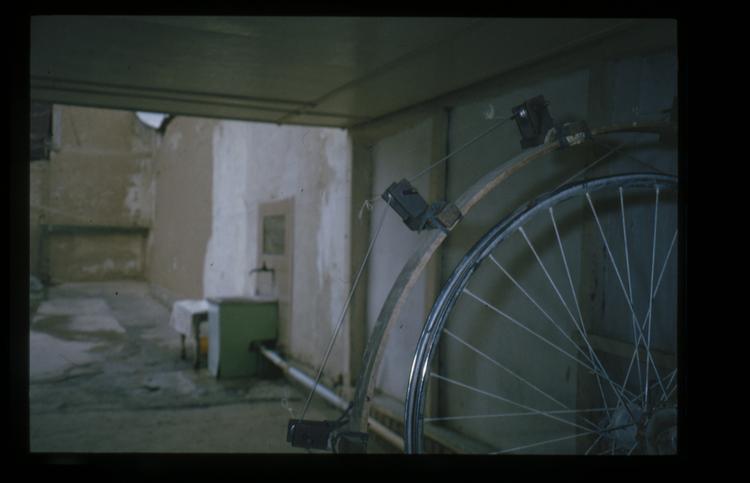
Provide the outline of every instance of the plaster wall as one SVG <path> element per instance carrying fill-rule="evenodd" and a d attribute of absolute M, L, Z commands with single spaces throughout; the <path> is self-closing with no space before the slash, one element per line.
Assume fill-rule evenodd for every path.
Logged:
<path fill-rule="evenodd" d="M 39 243 L 35 242 L 32 234 L 32 257 L 38 257 L 32 265 L 45 272 L 44 278 L 57 282 L 143 277 L 145 264 L 144 230 L 136 230 L 126 235 L 90 237 L 91 228 L 106 231 L 107 227 L 124 228 L 150 228 L 153 217 L 155 187 L 152 159 L 153 133 L 141 124 L 131 112 L 67 106 L 55 106 L 53 112 L 53 131 L 54 144 L 48 163 L 37 162 L 38 167 L 31 170 L 31 209 L 37 224 L 41 222 L 51 225 L 64 225 L 80 231 L 76 240 L 97 249 L 70 250 L 72 238 L 45 232 L 39 227 Z"/>
<path fill-rule="evenodd" d="M 148 274 L 153 294 L 169 305 L 177 299 L 242 296 L 255 296 L 259 275 L 250 272 L 259 265 L 259 204 L 291 199 L 293 223 L 290 308 L 281 312 L 279 350 L 310 371 L 317 369 L 344 304 L 349 287 L 351 168 L 351 147 L 345 130 L 306 128 L 257 123 L 178 117 L 171 122 L 155 148 L 156 207 L 152 231 L 148 243 L 149 262 Z M 331 385 L 349 383 L 349 330 L 347 317 L 323 378 Z"/>
<path fill-rule="evenodd" d="M 212 229 L 213 160 L 212 143 L 213 130 L 218 121 L 199 118 L 178 117 L 169 123 L 165 132 L 156 145 L 154 153 L 156 188 L 154 220 L 148 245 L 148 276 L 153 294 L 169 306 L 177 299 L 192 298 L 204 298 L 204 261 L 207 243 Z"/>
<path fill-rule="evenodd" d="M 312 371 L 317 369 L 336 325 L 350 286 L 349 254 L 351 187 L 351 148 L 348 136 L 344 130 L 311 128 L 223 120 L 214 127 L 212 136 L 213 180 L 212 228 L 204 263 L 204 291 L 206 296 L 254 295 L 258 278 L 249 272 L 258 266 L 259 221 L 258 206 L 263 203 L 292 199 L 293 229 L 291 306 L 286 320 L 282 317 L 280 328 L 279 347 L 287 356 Z M 349 384 L 349 332 L 347 316 L 323 377 L 331 384 Z"/>

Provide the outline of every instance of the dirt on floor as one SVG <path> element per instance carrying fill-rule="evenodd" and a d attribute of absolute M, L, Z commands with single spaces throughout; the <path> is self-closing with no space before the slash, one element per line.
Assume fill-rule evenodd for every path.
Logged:
<path fill-rule="evenodd" d="M 204 367 L 194 370 L 190 349 L 186 360 L 181 357 L 180 336 L 169 325 L 169 310 L 150 296 L 146 283 L 130 281 L 100 283 L 71 283 L 50 287 L 32 314 L 30 329 L 29 389 L 30 411 L 29 432 L 31 453 L 307 453 L 305 449 L 291 447 L 286 441 L 286 429 L 289 418 L 298 417 L 308 392 L 281 377 L 269 378 L 252 377 L 217 381 Z M 340 411 L 314 397 L 305 419 L 332 420 L 340 417 Z"/>

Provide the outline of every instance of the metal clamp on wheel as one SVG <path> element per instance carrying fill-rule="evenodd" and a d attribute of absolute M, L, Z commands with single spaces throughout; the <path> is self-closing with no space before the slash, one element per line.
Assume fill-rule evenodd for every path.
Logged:
<path fill-rule="evenodd" d="M 447 233 L 460 221 L 462 215 L 452 202 L 437 201 L 430 206 L 407 179 L 402 179 L 401 181 L 392 183 L 386 191 L 382 194 L 382 198 L 397 212 L 409 229 L 419 232 L 423 230 L 438 229 Z"/>
<path fill-rule="evenodd" d="M 542 94 L 526 101 L 512 109 L 513 119 L 515 119 L 521 135 L 521 147 L 525 149 L 538 146 L 544 143 L 546 134 L 553 128 L 554 122 L 547 107 L 549 103 Z"/>
<path fill-rule="evenodd" d="M 287 442 L 291 443 L 293 447 L 302 447 L 308 449 L 330 450 L 330 436 L 335 427 L 332 422 L 324 421 L 316 421 L 292 419 L 288 422 L 287 437 Z"/>
<path fill-rule="evenodd" d="M 289 420 L 287 431 L 287 441 L 294 447 L 331 451 L 335 453 L 365 453 L 369 435 L 365 433 L 350 431 L 340 431 L 349 421 L 348 416 L 352 407 L 351 403 L 347 409 L 337 421 L 317 421 L 293 419 Z"/>

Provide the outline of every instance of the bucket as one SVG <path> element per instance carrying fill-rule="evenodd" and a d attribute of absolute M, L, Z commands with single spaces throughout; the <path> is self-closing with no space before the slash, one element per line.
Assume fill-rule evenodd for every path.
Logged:
<path fill-rule="evenodd" d="M 205 336 L 200 336 L 199 341 L 199 348 L 201 356 L 205 356 L 207 355 L 208 347 L 208 336 L 203 335 Z"/>

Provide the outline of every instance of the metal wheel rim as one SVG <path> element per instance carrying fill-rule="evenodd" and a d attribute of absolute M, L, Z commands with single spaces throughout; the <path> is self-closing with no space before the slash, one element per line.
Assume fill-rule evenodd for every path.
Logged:
<path fill-rule="evenodd" d="M 647 173 L 639 173 L 604 177 L 570 184 L 535 199 L 501 220 L 483 236 L 467 253 L 457 266 L 443 287 L 430 312 L 423 328 L 412 363 L 406 395 L 404 440 L 406 453 L 419 453 L 424 451 L 422 434 L 424 429 L 422 419 L 425 403 L 426 385 L 429 378 L 427 373 L 443 328 L 460 294 L 483 259 L 527 220 L 533 217 L 541 211 L 584 192 L 593 192 L 614 186 L 642 187 L 659 186 L 677 190 L 677 179 L 672 176 Z"/>

